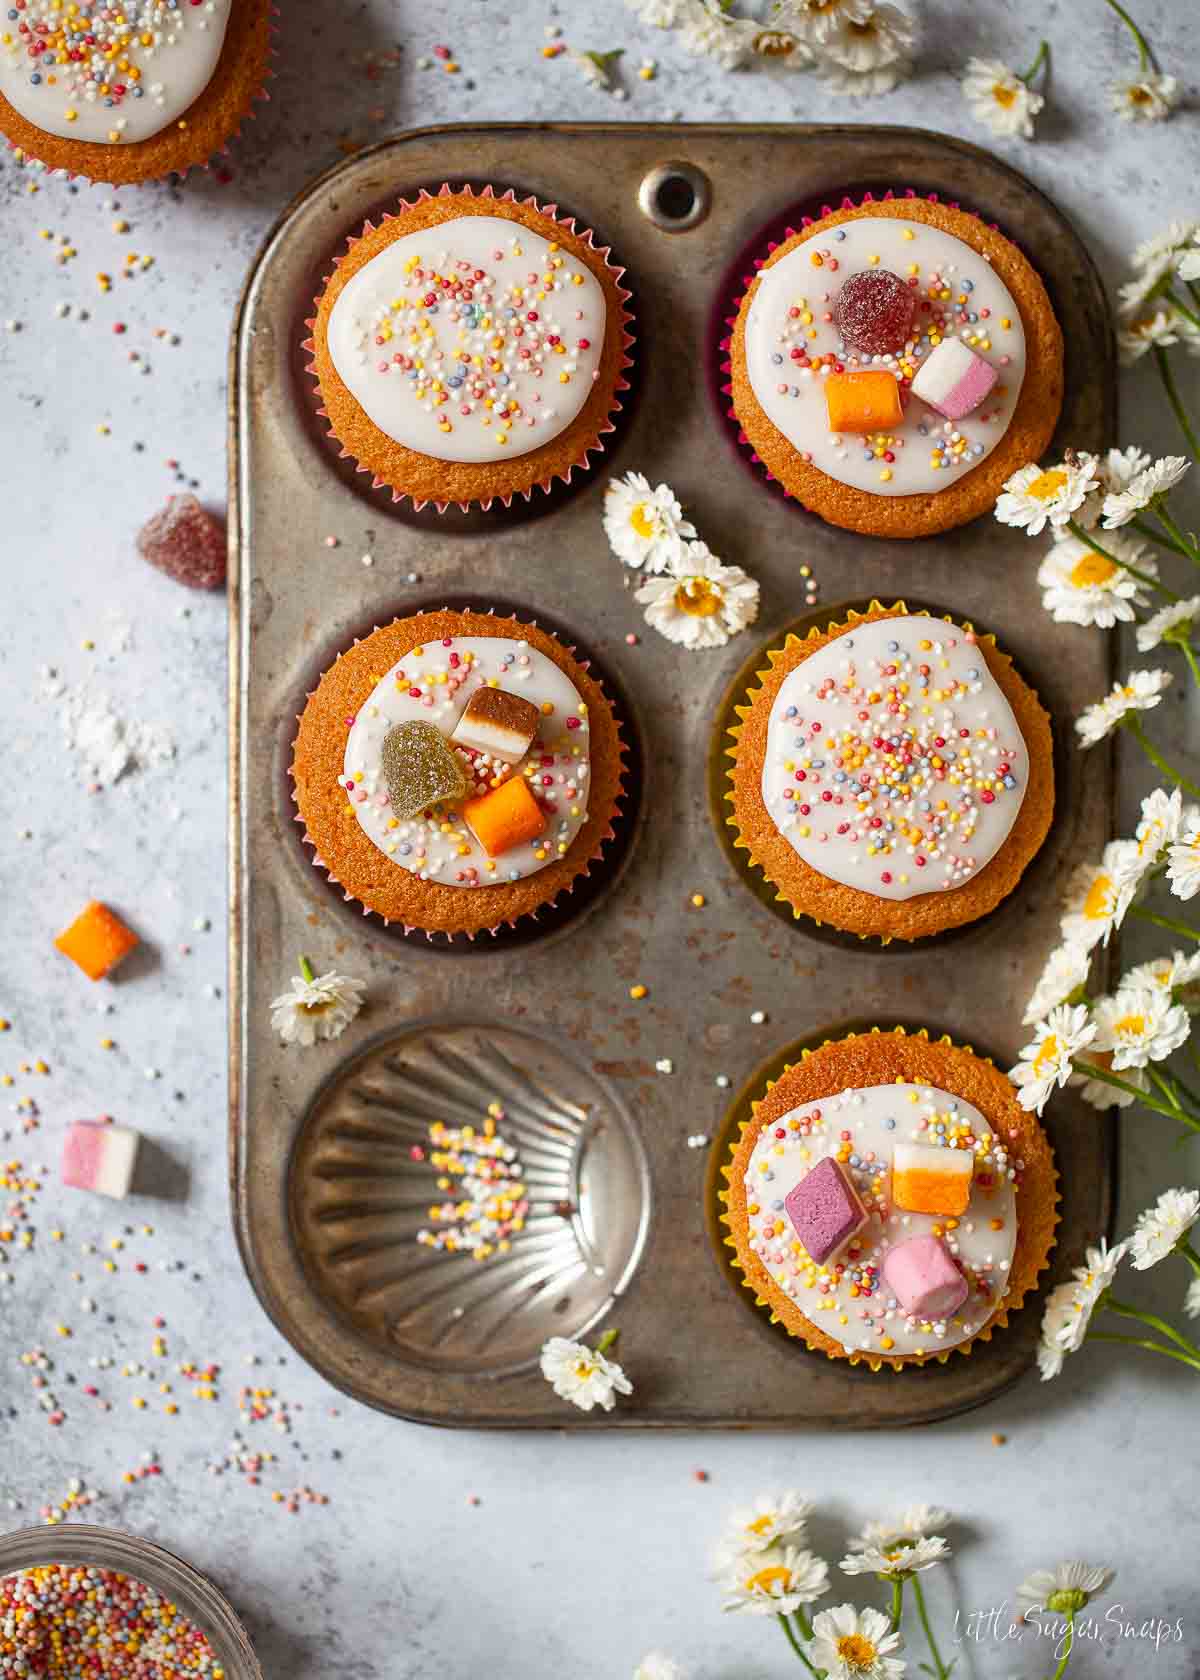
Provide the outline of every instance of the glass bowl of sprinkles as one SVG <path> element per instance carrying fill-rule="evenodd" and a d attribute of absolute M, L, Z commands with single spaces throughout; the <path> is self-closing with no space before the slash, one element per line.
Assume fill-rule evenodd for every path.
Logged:
<path fill-rule="evenodd" d="M 244 1629 L 222 1594 L 189 1564 L 147 1540 L 102 1527 L 75 1523 L 24 1529 L 0 1537 L 0 1679 L 83 1675 L 108 1680 L 264 1680 Z"/>

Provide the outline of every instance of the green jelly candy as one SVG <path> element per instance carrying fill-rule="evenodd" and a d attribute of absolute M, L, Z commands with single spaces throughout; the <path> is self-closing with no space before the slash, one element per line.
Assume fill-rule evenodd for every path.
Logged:
<path fill-rule="evenodd" d="M 402 820 L 411 819 L 434 803 L 462 800 L 467 794 L 467 783 L 460 759 L 439 730 L 431 723 L 421 720 L 409 720 L 396 725 L 385 737 L 381 752 L 382 767 L 394 816 Z"/>

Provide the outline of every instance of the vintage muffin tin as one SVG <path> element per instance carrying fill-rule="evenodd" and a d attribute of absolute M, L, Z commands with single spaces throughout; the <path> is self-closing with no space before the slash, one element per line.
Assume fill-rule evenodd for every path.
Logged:
<path fill-rule="evenodd" d="M 884 1427 L 946 1416 L 990 1399 L 1028 1368 L 1037 1339 L 1036 1305 L 966 1360 L 877 1376 L 805 1353 L 751 1308 L 722 1259 L 713 1218 L 715 1171 L 743 1103 L 787 1055 L 852 1023 L 925 1025 L 1009 1062 L 1025 1040 L 1019 1010 L 1055 937 L 1058 895 L 1075 860 L 1098 851 L 1110 828 L 1111 758 L 1075 752 L 1065 722 L 1110 680 L 1105 639 L 1055 627 L 1041 611 L 1028 540 L 989 520 L 911 544 L 862 538 L 826 526 L 753 479 L 722 418 L 720 345 L 738 257 L 756 232 L 852 192 L 915 189 L 967 204 L 1017 237 L 1046 281 L 1067 338 L 1067 394 L 1059 440 L 1099 448 L 1114 432 L 1114 361 L 1103 292 L 1086 251 L 1055 208 L 1025 180 L 978 148 L 913 129 L 662 125 L 458 125 L 408 133 L 360 152 L 303 193 L 271 233 L 246 283 L 231 354 L 231 1173 L 236 1231 L 255 1290 L 283 1333 L 334 1383 L 371 1405 L 417 1420 L 464 1426 L 594 1427 L 600 1420 L 557 1401 L 535 1367 L 542 1339 L 617 1326 L 636 1392 L 603 1425 Z M 829 622 L 841 600 L 912 598 L 996 632 L 1057 720 L 1058 817 L 1046 847 L 1002 912 L 951 939 L 886 949 L 815 936 L 751 891 L 713 828 L 724 772 L 721 712 L 740 671 L 803 612 L 805 562 L 827 602 L 804 622 Z M 586 650 L 611 686 L 644 770 L 605 869 L 578 902 L 517 936 L 440 946 L 363 916 L 312 867 L 290 804 L 287 772 L 296 714 L 316 675 L 353 636 L 394 616 L 448 601 L 525 608 Z M 551 494 L 486 513 L 411 511 L 347 467 L 321 429 L 301 347 L 314 294 L 345 239 L 400 196 L 444 182 L 507 185 L 572 213 L 610 244 L 634 291 L 637 387 L 598 467 Z M 714 549 L 762 581 L 761 622 L 721 652 L 687 654 L 646 630 L 600 527 L 603 482 L 629 467 L 672 482 Z M 448 1260 L 412 1240 L 436 1194 L 432 1173 L 410 1156 L 428 1120 L 476 1118 L 496 1098 L 526 1164 L 531 1219 L 507 1257 Z M 1052 1104 L 1049 1123 L 1064 1191 L 1053 1277 L 1061 1277 L 1110 1219 L 1112 1127 L 1067 1092 Z M 367 980 L 370 1004 L 340 1040 L 309 1051 L 282 1048 L 269 1028 L 269 1000 L 285 987 L 301 952 Z"/>

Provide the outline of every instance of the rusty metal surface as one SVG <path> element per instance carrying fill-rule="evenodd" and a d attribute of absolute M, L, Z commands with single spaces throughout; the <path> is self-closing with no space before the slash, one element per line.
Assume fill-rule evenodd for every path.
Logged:
<path fill-rule="evenodd" d="M 858 186 L 913 186 L 974 207 L 1018 238 L 1049 284 L 1069 348 L 1062 438 L 1097 447 L 1113 432 L 1113 355 L 1103 296 L 1087 253 L 1047 199 L 996 159 L 964 143 L 914 130 L 840 127 L 665 127 L 626 125 L 455 127 L 410 133 L 365 151 L 321 180 L 284 215 L 248 279 L 231 358 L 231 1076 L 230 1163 L 236 1234 L 262 1303 L 300 1352 L 343 1389 L 382 1409 L 439 1424 L 587 1428 L 598 1421 L 557 1402 L 535 1369 L 527 1329 L 503 1360 L 430 1356 L 431 1337 L 395 1332 L 393 1311 L 363 1318 L 328 1272 L 311 1177 L 337 1093 L 353 1084 L 356 1054 L 387 1058 L 418 1021 L 530 1032 L 640 1139 L 646 1169 L 624 1167 L 621 1196 L 636 1203 L 632 1274 L 608 1280 L 637 1392 L 603 1426 L 883 1426 L 942 1417 L 988 1399 L 1026 1370 L 1036 1341 L 1037 1307 L 971 1357 L 923 1370 L 875 1375 L 807 1354 L 747 1307 L 712 1248 L 706 1150 L 686 1147 L 689 1133 L 720 1137 L 730 1097 L 782 1050 L 854 1020 L 931 1026 L 1007 1061 L 1023 1043 L 1020 1007 L 1052 941 L 1063 875 L 1109 832 L 1111 762 L 1074 752 L 1064 722 L 1109 680 L 1103 639 L 1062 633 L 1040 610 L 1027 541 L 989 520 L 913 544 L 864 539 L 824 526 L 751 481 L 704 389 L 713 304 L 732 258 L 755 232 L 789 207 Z M 714 727 L 725 691 L 755 645 L 744 636 L 719 653 L 685 654 L 648 632 L 637 648 L 624 645 L 638 618 L 599 526 L 606 471 L 634 467 L 674 484 L 713 549 L 761 579 L 760 647 L 804 610 L 799 565 L 810 564 L 826 600 L 914 595 L 996 632 L 1057 718 L 1059 816 L 1046 848 L 1002 913 L 961 937 L 912 950 L 846 949 L 783 922 L 740 879 L 713 830 L 707 800 Z M 587 910 L 542 938 L 461 953 L 419 947 L 341 902 L 307 861 L 285 791 L 290 739 L 307 682 L 364 626 L 452 597 L 523 604 L 575 632 L 619 683 L 645 740 L 644 818 L 627 866 Z M 314 289 L 346 235 L 403 192 L 449 179 L 510 185 L 570 210 L 610 241 L 634 286 L 641 393 L 601 471 L 541 507 L 485 516 L 406 517 L 339 465 L 315 422 L 298 346 Z M 1109 1125 L 1067 1093 L 1050 1123 L 1065 1192 L 1055 1277 L 1108 1222 L 1113 1191 Z M 308 1052 L 281 1049 L 269 1030 L 268 1007 L 303 951 L 368 980 L 370 1005 L 338 1043 Z M 638 208 L 639 185 L 654 166 L 678 158 L 711 182 L 708 214 L 685 233 L 655 228 Z M 595 1318 L 567 1289 L 556 1325 Z"/>

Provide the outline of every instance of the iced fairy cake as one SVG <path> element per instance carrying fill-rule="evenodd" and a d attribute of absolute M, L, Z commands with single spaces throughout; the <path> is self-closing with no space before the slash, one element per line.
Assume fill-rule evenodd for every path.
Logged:
<path fill-rule="evenodd" d="M 991 911 L 1011 892 L 1046 837 L 1055 804 L 1050 720 L 1035 695 L 991 637 L 947 620 L 873 603 L 871 610 L 769 649 L 733 733 L 729 824 L 736 842 L 796 914 L 862 937 L 913 940 L 968 923 Z"/>
<path fill-rule="evenodd" d="M 622 746 L 614 709 L 594 676 L 569 648 L 532 623 L 483 612 L 442 610 L 397 619 L 348 648 L 320 679 L 301 716 L 292 765 L 295 798 L 315 862 L 352 899 L 389 920 L 429 932 L 478 934 L 547 906 L 587 871 L 610 836 L 621 790 Z"/>
<path fill-rule="evenodd" d="M 944 1360 L 1005 1326 L 1047 1264 L 1057 1222 L 1057 1177 L 1049 1144 L 1037 1120 L 1021 1108 L 1008 1078 L 969 1049 L 898 1029 L 851 1035 L 804 1054 L 756 1101 L 725 1166 L 724 1219 L 744 1282 L 771 1317 L 813 1349 L 877 1369 Z"/>
<path fill-rule="evenodd" d="M 870 534 L 910 538 L 948 529 L 991 509 L 1003 483 L 1019 466 L 1042 455 L 1054 431 L 1064 394 L 1062 337 L 1041 279 L 1014 245 L 973 215 L 914 197 L 843 208 L 802 229 L 770 253 L 741 301 L 731 343 L 731 388 L 736 418 L 761 461 L 792 495 L 832 524 Z"/>

